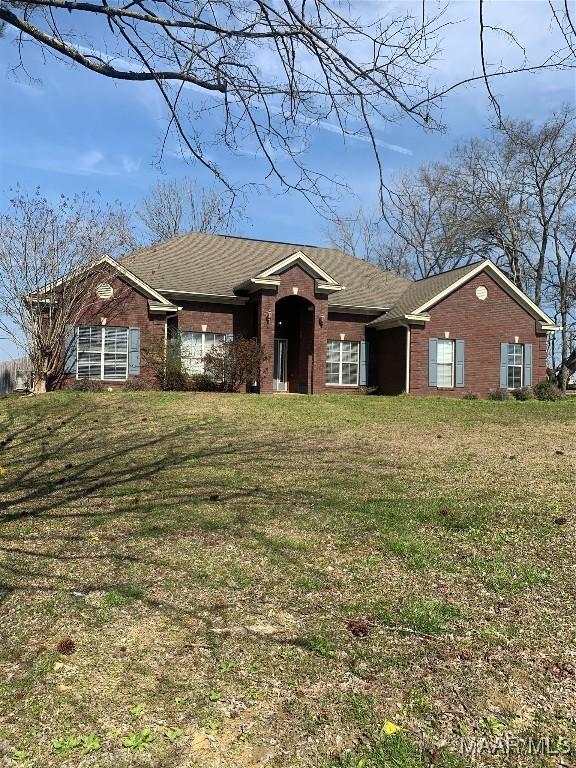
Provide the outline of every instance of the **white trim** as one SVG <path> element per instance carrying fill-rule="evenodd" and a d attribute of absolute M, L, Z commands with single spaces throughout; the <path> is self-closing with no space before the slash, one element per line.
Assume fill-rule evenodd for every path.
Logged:
<path fill-rule="evenodd" d="M 550 325 L 554 325 L 552 319 L 547 315 L 522 291 L 490 260 L 486 259 L 478 264 L 475 268 L 470 271 L 416 309 L 412 314 L 417 315 L 427 310 L 452 293 L 481 272 L 486 270 L 491 273 L 496 282 L 510 294 L 518 299 L 519 303 L 524 306 L 531 314 L 536 315 L 545 323 Z"/>
<path fill-rule="evenodd" d="M 183 308 L 178 306 L 170 303 L 168 304 L 162 304 L 158 302 L 154 302 L 149 300 L 148 304 L 149 308 L 149 311 L 153 313 L 158 312 L 162 313 L 167 312 L 171 313 L 176 312 Z"/>
<path fill-rule="evenodd" d="M 201 301 L 212 303 L 217 303 L 238 304 L 243 305 L 249 303 L 249 297 L 244 297 L 234 296 L 223 294 L 218 294 L 202 293 L 186 291 L 182 291 L 162 288 L 163 289 L 158 289 L 160 293 L 177 296 L 180 300 Z"/>
<path fill-rule="evenodd" d="M 299 262 L 305 265 L 319 278 L 329 285 L 339 285 L 339 283 L 323 270 L 311 259 L 301 251 L 296 252 L 278 262 L 256 275 L 258 279 L 266 278 L 278 274 L 294 264 Z"/>
<path fill-rule="evenodd" d="M 367 324 L 370 327 L 377 329 L 383 329 L 401 326 L 405 326 L 407 323 L 423 325 L 431 320 L 430 315 L 423 315 L 405 314 L 401 316 L 393 318 L 387 318 L 386 315 L 376 319 Z"/>
<path fill-rule="evenodd" d="M 172 306 L 170 302 L 158 292 L 118 262 L 109 256 L 106 255 L 92 266 L 96 266 L 101 263 L 106 263 L 113 267 L 124 277 L 142 290 L 143 292 L 148 293 L 151 298 L 155 299 L 160 304 L 170 307 Z"/>
<path fill-rule="evenodd" d="M 332 293 L 341 291 L 345 290 L 345 286 L 337 284 L 329 283 L 318 281 L 316 281 L 316 290 L 323 293 Z"/>

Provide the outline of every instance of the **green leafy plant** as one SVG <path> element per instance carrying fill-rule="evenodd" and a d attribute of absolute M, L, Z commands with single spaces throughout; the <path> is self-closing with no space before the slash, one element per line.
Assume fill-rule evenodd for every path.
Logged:
<path fill-rule="evenodd" d="M 209 692 L 208 697 L 209 701 L 214 702 L 219 702 L 221 699 L 221 695 L 220 691 L 214 689 Z"/>
<path fill-rule="evenodd" d="M 172 728 L 167 728 L 164 732 L 164 736 L 170 743 L 174 743 L 181 737 L 183 733 L 182 729 L 178 728 L 170 729 Z"/>
<path fill-rule="evenodd" d="M 134 752 L 138 751 L 142 751 L 148 748 L 155 741 L 155 736 L 153 732 L 150 728 L 146 727 L 139 732 L 135 732 L 131 733 L 122 741 L 122 745 Z"/>
<path fill-rule="evenodd" d="M 473 392 L 469 392 L 464 395 L 462 399 L 467 400 L 479 400 L 479 395 Z"/>
<path fill-rule="evenodd" d="M 208 735 L 217 735 L 222 730 L 222 725 L 221 721 L 211 721 L 206 725 L 205 730 Z"/>
<path fill-rule="evenodd" d="M 57 738 L 52 741 L 52 747 L 54 752 L 61 755 L 68 755 L 82 744 L 79 738 L 72 736 L 62 738 Z"/>
<path fill-rule="evenodd" d="M 130 712 L 133 720 L 139 720 L 141 717 L 144 711 L 145 707 L 141 704 L 137 704 L 131 708 Z"/>
<path fill-rule="evenodd" d="M 85 755 L 97 751 L 101 748 L 101 742 L 99 738 L 94 734 L 88 734 L 80 737 L 80 749 L 81 753 Z"/>
<path fill-rule="evenodd" d="M 479 722 L 479 726 L 482 731 L 487 734 L 493 736 L 501 736 L 506 728 L 505 724 L 500 721 L 492 715 L 487 715 Z"/>

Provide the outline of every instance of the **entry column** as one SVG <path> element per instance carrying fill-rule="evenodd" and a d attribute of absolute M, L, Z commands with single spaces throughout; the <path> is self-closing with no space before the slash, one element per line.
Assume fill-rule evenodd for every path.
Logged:
<path fill-rule="evenodd" d="M 312 386 L 311 390 L 313 394 L 318 394 L 326 392 L 326 362 L 327 340 L 328 304 L 327 297 L 317 297 L 315 302 L 313 335 L 314 343 L 312 374 Z"/>
<path fill-rule="evenodd" d="M 265 353 L 266 358 L 262 364 L 260 372 L 260 393 L 273 393 L 273 387 L 274 343 L 275 333 L 275 307 L 276 297 L 275 292 L 267 290 L 260 292 L 258 303 L 258 341 Z"/>

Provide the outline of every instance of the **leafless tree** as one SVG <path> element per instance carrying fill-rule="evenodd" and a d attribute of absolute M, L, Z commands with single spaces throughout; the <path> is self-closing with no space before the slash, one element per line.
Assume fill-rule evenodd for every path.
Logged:
<path fill-rule="evenodd" d="M 159 180 L 151 191 L 143 200 L 136 213 L 138 217 L 148 230 L 150 242 L 156 243 L 178 235 L 193 231 L 212 233 L 225 233 L 237 219 L 242 209 L 236 204 L 232 209 L 230 197 L 223 192 L 212 188 L 201 187 L 188 177 L 181 181 L 173 180 Z"/>
<path fill-rule="evenodd" d="M 117 256 L 133 244 L 130 227 L 122 210 L 117 207 L 99 206 L 85 196 L 61 197 L 54 205 L 37 191 L 30 195 L 16 189 L 5 211 L 0 214 L 0 329 L 25 351 L 31 362 L 35 392 L 45 392 L 62 372 L 66 326 L 76 324 L 78 318 L 96 299 L 95 287 L 109 276 L 109 268 L 93 265 L 104 255 Z"/>
<path fill-rule="evenodd" d="M 441 128 L 438 110 L 441 100 L 456 87 L 477 81 L 484 82 L 497 109 L 491 82 L 510 73 L 575 67 L 574 26 L 569 4 L 563 0 L 550 0 L 550 20 L 559 30 L 559 47 L 539 52 L 540 60 L 490 64 L 490 35 L 494 33 L 516 43 L 509 31 L 495 28 L 486 17 L 485 0 L 476 0 L 481 56 L 479 71 L 452 82 L 436 85 L 433 63 L 442 52 L 442 30 L 449 22 L 445 15 L 426 2 L 383 15 L 381 3 L 356 5 L 332 0 L 312 0 L 296 3 L 292 0 L 156 0 L 152 2 L 98 3 L 87 0 L 4 0 L 0 5 L 0 24 L 12 31 L 22 67 L 26 67 L 26 49 L 31 44 L 104 77 L 135 83 L 150 82 L 158 88 L 169 114 L 167 133 L 175 132 L 184 154 L 203 164 L 233 192 L 234 185 L 217 160 L 224 148 L 258 153 L 267 166 L 266 177 L 274 177 L 284 189 L 296 189 L 315 203 L 326 202 L 325 184 L 330 180 L 307 164 L 304 150 L 310 128 L 325 126 L 370 142 L 382 185 L 381 150 L 375 127 L 403 115 L 428 128 Z"/>
<path fill-rule="evenodd" d="M 334 246 L 412 279 L 421 279 L 469 262 L 476 255 L 476 251 L 467 247 L 467 239 L 463 228 L 459 197 L 455 189 L 452 168 L 438 164 L 424 166 L 414 173 L 404 172 L 395 179 L 388 191 L 383 211 L 369 215 L 362 208 L 347 216 L 335 216 L 327 234 Z"/>

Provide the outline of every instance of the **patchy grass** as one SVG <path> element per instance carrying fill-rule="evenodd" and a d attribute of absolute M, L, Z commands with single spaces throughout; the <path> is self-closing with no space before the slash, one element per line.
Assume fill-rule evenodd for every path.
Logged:
<path fill-rule="evenodd" d="M 461 755 L 462 739 L 518 737 L 568 739 L 576 750 L 574 503 L 576 398 L 558 403 L 427 400 L 357 396 L 271 397 L 118 392 L 111 394 L 68 393 L 0 400 L 0 762 L 9 766 L 112 768 L 216 768 L 269 765 L 281 768 L 463 768 L 467 765 L 558 765 L 551 756 Z M 388 734 L 387 722 L 403 729 Z"/>

